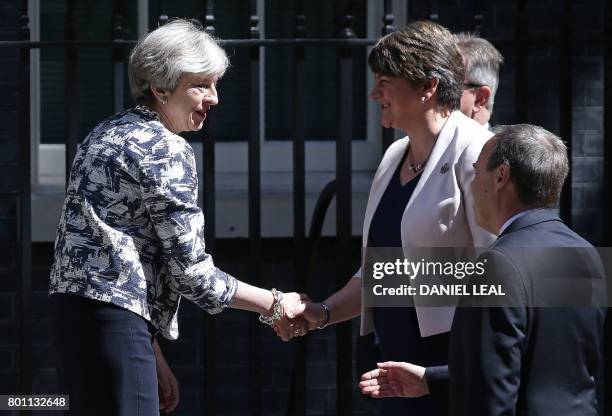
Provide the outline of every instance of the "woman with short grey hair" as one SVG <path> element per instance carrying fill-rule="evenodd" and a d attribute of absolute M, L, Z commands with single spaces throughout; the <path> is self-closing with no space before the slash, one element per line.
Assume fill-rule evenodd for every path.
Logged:
<path fill-rule="evenodd" d="M 223 76 L 229 65 L 229 61 L 225 52 L 218 44 L 216 40 L 190 21 L 175 20 L 150 33 L 137 44 L 130 55 L 128 71 L 132 95 L 137 103 L 143 105 L 154 105 L 155 98 L 152 92 L 152 85 L 172 92 L 178 84 L 181 75 L 187 73 L 197 73 L 212 78 L 219 78 Z"/>
<path fill-rule="evenodd" d="M 98 124 L 82 143 L 73 163 L 55 243 L 55 254 L 50 279 L 50 300 L 52 329 L 58 351 L 58 371 L 63 392 L 70 394 L 70 415 L 157 415 L 161 408 L 171 412 L 178 400 L 177 385 L 167 367 L 154 338 L 157 333 L 171 340 L 178 337 L 177 311 L 183 296 L 213 315 L 229 307 L 260 313 L 260 320 L 270 325 L 286 340 L 302 333 L 305 323 L 292 317 L 303 309 L 302 295 L 258 288 L 241 282 L 216 267 L 210 255 L 205 251 L 203 214 L 197 204 L 198 182 L 193 148 L 177 133 L 200 130 L 211 107 L 218 103 L 216 84 L 229 66 L 228 58 L 218 43 L 194 21 L 174 20 L 144 36 L 130 54 L 129 75 L 132 94 L 137 106 L 112 116 Z M 158 376 L 162 397 L 158 397 Z"/>

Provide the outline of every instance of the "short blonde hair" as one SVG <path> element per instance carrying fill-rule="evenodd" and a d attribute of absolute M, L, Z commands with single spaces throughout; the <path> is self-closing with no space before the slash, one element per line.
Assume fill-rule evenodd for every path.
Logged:
<path fill-rule="evenodd" d="M 197 21 L 180 19 L 171 21 L 147 34 L 140 39 L 132 51 L 129 60 L 128 73 L 132 97 L 139 104 L 147 104 L 153 100 L 151 87 L 157 87 L 170 91 L 174 91 L 181 76 L 186 73 L 196 73 L 211 77 L 222 77 L 229 65 L 229 61 L 225 52 L 219 45 L 217 40 L 205 32 L 202 27 Z"/>

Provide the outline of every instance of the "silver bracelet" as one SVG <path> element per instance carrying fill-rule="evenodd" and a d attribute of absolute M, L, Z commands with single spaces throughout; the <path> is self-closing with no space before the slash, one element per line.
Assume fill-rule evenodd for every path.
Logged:
<path fill-rule="evenodd" d="M 326 316 L 326 317 L 317 327 L 317 329 L 323 329 L 329 324 L 330 320 L 330 314 L 329 307 L 323 302 L 320 303 L 320 304 L 323 308 L 325 312 Z"/>
<path fill-rule="evenodd" d="M 274 299 L 272 307 L 272 314 L 269 316 L 262 314 L 259 315 L 259 321 L 263 323 L 272 326 L 276 320 L 277 321 L 281 319 L 282 312 L 281 303 L 280 303 L 283 298 L 283 292 L 279 291 L 272 287 L 271 291 Z"/>

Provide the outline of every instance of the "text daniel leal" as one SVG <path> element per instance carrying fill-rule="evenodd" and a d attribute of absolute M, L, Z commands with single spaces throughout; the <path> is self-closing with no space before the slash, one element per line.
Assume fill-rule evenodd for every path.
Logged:
<path fill-rule="evenodd" d="M 407 285 L 401 285 L 398 287 L 385 287 L 382 285 L 373 285 L 373 292 L 375 296 L 404 296 L 406 295 L 413 296 L 417 295 L 421 296 L 506 296 L 501 285 L 492 285 L 482 284 L 476 285 L 454 284 L 441 284 L 439 285 L 419 285 L 415 286 Z"/>

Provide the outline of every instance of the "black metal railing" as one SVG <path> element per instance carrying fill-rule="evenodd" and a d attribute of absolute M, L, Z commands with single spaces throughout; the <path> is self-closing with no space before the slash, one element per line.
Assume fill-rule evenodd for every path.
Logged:
<path fill-rule="evenodd" d="M 32 282 L 32 262 L 31 197 L 31 148 L 29 115 L 30 111 L 30 54 L 28 48 L 20 48 L 19 53 L 19 69 L 18 76 L 19 88 L 17 104 L 18 124 L 17 134 L 20 140 L 20 166 L 23 170 L 20 176 L 18 199 L 18 261 L 16 262 L 21 280 L 19 291 L 19 387 L 22 393 L 31 393 L 32 373 L 32 311 L 31 304 Z M 30 37 L 27 0 L 22 0 L 20 10 L 19 37 L 22 42 L 27 42 Z M 26 412 L 27 416 L 32 412 Z"/>
<path fill-rule="evenodd" d="M 305 46 L 296 46 L 294 50 L 293 69 L 293 87 L 294 91 L 293 110 L 293 175 L 293 216 L 294 262 L 295 280 L 298 290 L 305 293 L 309 292 L 306 270 L 306 257 L 308 250 L 305 231 L 306 227 L 306 191 L 305 134 L 306 121 L 305 112 Z M 304 416 L 306 412 L 306 403 L 305 399 L 306 379 L 307 339 L 299 338 L 295 346 L 292 382 L 287 409 L 287 413 L 298 416 Z M 294 35 L 294 39 L 306 39 L 306 18 L 304 14 L 304 0 L 297 1 Z"/>
<path fill-rule="evenodd" d="M 262 265 L 261 259 L 262 249 L 261 226 L 261 141 L 260 98 L 261 92 L 259 80 L 260 76 L 260 46 L 250 45 L 249 50 L 250 83 L 249 90 L 249 129 L 248 152 L 248 206 L 250 253 L 249 274 L 248 279 L 256 285 L 260 282 Z M 250 341 L 249 356 L 249 394 L 248 394 L 250 414 L 255 415 L 260 415 L 262 411 L 261 383 L 262 379 L 261 352 L 261 327 L 255 314 L 251 314 L 249 318 L 249 337 Z M 259 18 L 257 14 L 257 0 L 251 0 L 250 37 L 254 41 L 260 39 Z"/>
<path fill-rule="evenodd" d="M 262 244 L 261 224 L 261 144 L 263 139 L 260 116 L 261 90 L 259 81 L 260 75 L 261 48 L 292 47 L 294 60 L 292 73 L 293 97 L 293 226 L 295 278 L 300 290 L 308 289 L 307 272 L 308 252 L 316 252 L 306 235 L 305 95 L 305 75 L 306 49 L 314 46 L 337 49 L 336 80 L 337 135 L 336 144 L 336 178 L 331 191 L 327 187 L 325 198 L 331 199 L 330 193 L 336 195 L 337 287 L 343 286 L 350 275 L 350 248 L 352 211 L 351 192 L 351 157 L 353 104 L 351 95 L 354 61 L 351 51 L 355 48 L 365 48 L 374 43 L 375 39 L 357 38 L 352 28 L 352 1 L 345 2 L 337 12 L 338 33 L 334 39 L 315 39 L 306 37 L 308 23 L 304 14 L 304 1 L 297 1 L 294 36 L 290 39 L 261 39 L 256 0 L 251 0 L 250 38 L 226 40 L 222 42 L 225 46 L 249 49 L 250 86 L 249 90 L 248 189 L 249 234 L 251 257 L 248 280 L 256 284 L 260 281 Z M 78 90 L 75 86 L 80 75 L 78 68 L 79 49 L 85 47 L 106 48 L 113 51 L 114 94 L 113 106 L 116 111 L 124 107 L 123 96 L 125 69 L 125 53 L 136 41 L 123 39 L 125 15 L 122 1 L 114 0 L 111 40 L 80 40 L 76 29 L 75 0 L 66 0 L 65 39 L 61 41 L 29 41 L 27 0 L 21 0 L 19 41 L 0 41 L 0 48 L 19 48 L 18 131 L 21 155 L 19 206 L 20 328 L 20 389 L 23 394 L 31 391 L 32 364 L 31 285 L 30 125 L 29 93 L 30 49 L 62 48 L 65 52 L 64 69 L 66 82 L 64 87 L 65 111 L 66 172 L 68 172 L 78 146 L 77 125 L 79 118 Z M 605 34 L 583 36 L 572 32 L 572 1 L 564 0 L 561 36 L 547 35 L 529 36 L 526 0 L 517 0 L 515 34 L 508 38 L 489 38 L 495 45 L 514 48 L 515 121 L 530 121 L 529 107 L 519 100 L 529 89 L 529 59 L 530 46 L 543 44 L 560 46 L 560 133 L 572 148 L 572 111 L 573 49 L 578 42 L 602 45 L 604 52 L 604 190 L 612 189 L 612 0 L 606 0 Z M 207 216 L 206 239 L 209 251 L 215 250 L 215 113 L 213 109 L 205 127 L 203 150 L 204 194 L 203 205 Z M 352 376 L 351 325 L 342 323 L 337 329 L 337 414 L 351 415 Z M 215 389 L 215 319 L 207 316 L 204 320 L 204 378 L 203 407 L 207 414 L 216 414 Z M 249 326 L 250 351 L 249 406 L 250 414 L 258 415 L 262 413 L 260 328 L 253 318 Z M 292 395 L 289 401 L 288 414 L 305 415 L 306 342 L 302 339 L 296 343 Z M 383 0 L 382 35 L 393 32 L 395 19 L 391 0 Z M 561 215 L 566 222 L 571 223 L 572 203 L 571 180 L 562 192 Z M 215 33 L 215 10 L 213 0 L 207 0 L 202 20 L 207 31 Z M 485 20 L 481 1 L 473 0 L 473 26 L 477 31 L 483 28 Z M 610 215 L 604 215 L 603 245 L 612 243 L 612 220 Z M 440 20 L 438 1 L 432 0 L 429 4 L 428 17 L 433 20 Z M 612 193 L 603 192 L 603 213 L 612 212 Z M 393 140 L 393 131 L 385 128 L 382 134 L 384 151 Z M 167 21 L 164 2 L 160 1 L 159 23 Z M 412 2 L 407 3 L 408 20 L 412 20 Z"/>
<path fill-rule="evenodd" d="M 605 214 L 612 212 L 612 193 L 608 191 L 612 188 L 612 89 L 612 0 L 606 0 L 605 20 L 604 67 L 604 171 L 603 197 L 604 203 L 604 238 L 601 245 L 608 246 L 612 246 L 612 216 Z"/>

